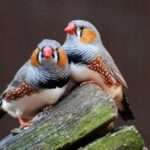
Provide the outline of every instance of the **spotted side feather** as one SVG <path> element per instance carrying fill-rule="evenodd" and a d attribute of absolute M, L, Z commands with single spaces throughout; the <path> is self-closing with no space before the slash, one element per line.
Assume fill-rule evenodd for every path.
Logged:
<path fill-rule="evenodd" d="M 118 80 L 115 80 L 113 76 L 109 70 L 108 70 L 106 65 L 103 61 L 101 57 L 97 57 L 96 59 L 91 62 L 88 66 L 90 69 L 95 71 L 99 73 L 101 74 L 99 75 L 103 75 L 102 76 L 105 81 L 105 83 L 109 85 L 109 86 L 113 85 L 117 85 L 120 84 L 116 81 Z"/>
<path fill-rule="evenodd" d="M 28 96 L 32 94 L 33 93 L 37 92 L 38 90 L 37 89 L 32 87 L 32 86 L 28 84 L 24 81 L 25 82 L 20 83 L 20 85 L 14 89 L 11 89 L 6 92 L 3 96 L 3 97 L 6 101 L 17 100 L 19 98 L 23 97 L 27 95 Z"/>

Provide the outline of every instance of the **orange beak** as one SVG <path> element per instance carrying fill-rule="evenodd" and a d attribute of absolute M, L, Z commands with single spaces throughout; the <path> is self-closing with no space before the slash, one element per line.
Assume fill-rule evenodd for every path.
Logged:
<path fill-rule="evenodd" d="M 69 23 L 68 25 L 64 30 L 65 32 L 72 35 L 75 34 L 76 30 L 75 32 L 76 28 L 76 27 L 74 23 Z"/>
<path fill-rule="evenodd" d="M 52 56 L 53 51 L 52 50 L 50 47 L 45 47 L 43 50 L 43 54 L 46 59 L 50 59 Z"/>

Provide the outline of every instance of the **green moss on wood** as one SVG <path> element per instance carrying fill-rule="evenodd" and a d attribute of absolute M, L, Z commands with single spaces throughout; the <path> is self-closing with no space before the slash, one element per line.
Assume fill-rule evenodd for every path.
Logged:
<path fill-rule="evenodd" d="M 144 146 L 144 142 L 137 130 L 132 126 L 130 127 L 125 127 L 119 131 L 114 133 L 110 135 L 110 134 L 104 137 L 99 139 L 91 144 L 90 144 L 84 148 L 80 148 L 80 150 L 142 150 Z"/>
<path fill-rule="evenodd" d="M 80 87 L 72 92 L 71 94 L 57 105 L 50 110 L 47 115 L 43 115 L 43 119 L 35 123 L 32 128 L 29 129 L 16 136 L 3 140 L 0 144 L 0 149 L 9 150 L 36 150 L 34 149 L 43 150 L 56 150 L 61 149 L 65 146 L 74 143 L 87 135 L 96 129 L 103 126 L 106 123 L 110 121 L 117 116 L 117 109 L 114 103 L 109 96 L 104 93 L 104 92 L 99 90 L 96 86 L 92 85 Z M 83 150 L 142 150 L 144 143 L 142 139 L 139 134 L 135 128 L 131 126 L 132 127 L 126 127 L 114 133 L 105 136 L 90 144 L 84 148 L 80 148 Z"/>
<path fill-rule="evenodd" d="M 40 141 L 39 147 L 46 149 L 56 149 L 61 148 L 66 144 L 72 143 L 77 140 L 84 136 L 96 128 L 102 125 L 113 118 L 114 116 L 115 118 L 115 113 L 113 113 L 113 109 L 112 105 L 106 106 L 105 107 L 98 105 L 90 112 L 89 112 L 82 118 L 76 122 L 69 122 L 71 123 L 70 126 L 68 121 L 68 128 L 65 124 L 64 127 L 66 128 L 63 128 L 63 125 L 58 128 L 48 123 L 46 123 L 42 125 L 31 133 L 29 133 L 25 135 L 20 139 L 17 140 L 16 143 L 10 145 L 9 148 L 9 149 L 14 150 L 18 149 L 21 147 L 29 147 L 29 145 L 31 142 L 32 140 L 32 145 L 37 139 L 38 137 Z M 45 134 L 46 136 L 46 137 L 44 136 Z"/>
<path fill-rule="evenodd" d="M 92 131 L 103 125 L 117 116 L 117 110 L 115 106 L 113 101 L 103 92 L 99 90 L 94 86 L 90 86 L 86 87 L 81 87 L 76 90 L 63 101 L 56 106 L 50 113 L 47 119 L 43 122 L 41 122 L 31 129 L 13 138 L 16 139 L 12 142 L 6 142 L 5 148 L 8 149 L 13 150 L 22 149 L 20 150 L 28 149 L 32 150 L 33 149 L 56 150 L 61 148 L 66 145 L 71 144 L 90 133 Z"/>

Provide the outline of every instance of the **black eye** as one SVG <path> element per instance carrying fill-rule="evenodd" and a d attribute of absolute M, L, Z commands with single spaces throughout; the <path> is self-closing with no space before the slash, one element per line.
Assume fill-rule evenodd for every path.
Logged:
<path fill-rule="evenodd" d="M 80 28 L 81 32 L 84 28 L 82 25 Z"/>
<path fill-rule="evenodd" d="M 57 48 L 56 48 L 55 47 L 56 51 L 60 50 Z"/>

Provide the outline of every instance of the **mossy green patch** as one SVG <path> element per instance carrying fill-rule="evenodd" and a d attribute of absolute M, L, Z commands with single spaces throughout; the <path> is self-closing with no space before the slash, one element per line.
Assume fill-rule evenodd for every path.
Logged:
<path fill-rule="evenodd" d="M 144 146 L 144 142 L 140 135 L 137 131 L 133 126 L 129 127 L 125 127 L 119 131 L 112 134 L 110 134 L 104 137 L 97 140 L 91 144 L 90 144 L 84 148 L 79 149 L 82 150 L 142 150 Z"/>
<path fill-rule="evenodd" d="M 68 119 L 68 120 L 64 118 L 64 124 L 60 125 L 59 126 L 54 123 L 49 122 L 43 124 L 34 130 L 30 133 L 26 134 L 20 139 L 19 139 L 14 143 L 9 146 L 9 149 L 14 150 L 18 149 L 21 147 L 25 149 L 29 148 L 32 149 L 32 146 L 35 147 L 35 145 L 40 145 L 38 146 L 45 149 L 49 149 L 55 150 L 61 148 L 65 145 L 71 143 L 72 143 L 89 133 L 93 130 L 101 126 L 113 118 L 117 115 L 116 109 L 112 103 L 110 103 L 107 105 L 108 106 L 99 104 L 93 108 L 89 111 L 86 112 L 80 119 L 76 121 L 74 118 Z M 39 139 L 40 143 L 37 143 L 37 138 Z M 35 138 L 36 139 L 36 143 L 34 143 Z M 32 145 L 28 144 L 32 142 Z"/>

